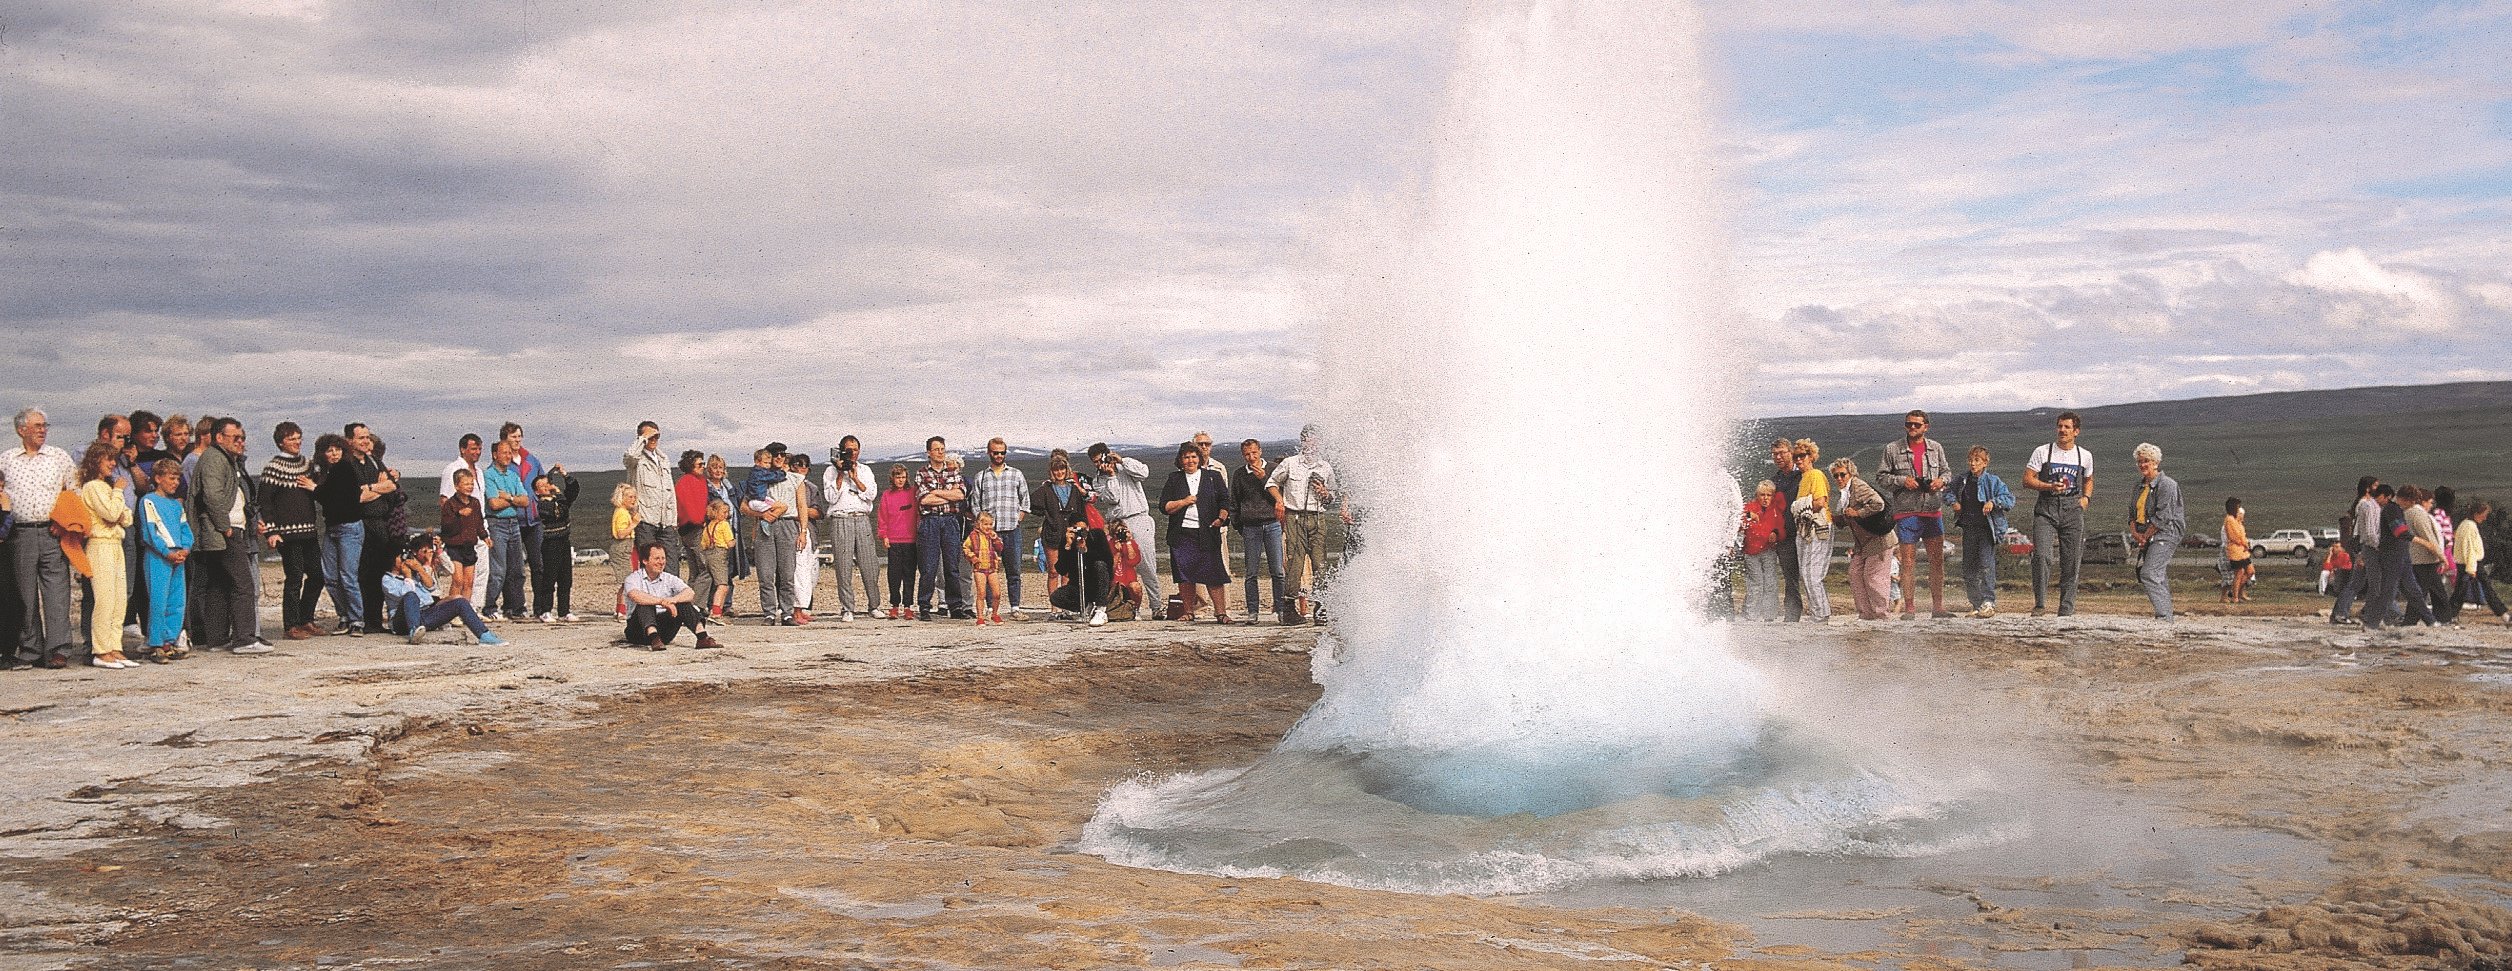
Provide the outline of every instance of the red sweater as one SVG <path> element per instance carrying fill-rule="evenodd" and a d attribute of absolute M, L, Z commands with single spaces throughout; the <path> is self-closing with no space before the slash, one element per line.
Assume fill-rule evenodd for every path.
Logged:
<path fill-rule="evenodd" d="M 1780 541 L 1785 524 L 1786 504 L 1775 494 L 1767 501 L 1750 501 L 1745 505 L 1743 515 L 1743 552 L 1749 556 L 1765 552 Z"/>
<path fill-rule="evenodd" d="M 705 521 L 710 498 L 707 482 L 703 477 L 693 474 L 685 474 L 678 477 L 675 483 L 675 490 L 679 525 L 686 527 L 699 525 Z"/>

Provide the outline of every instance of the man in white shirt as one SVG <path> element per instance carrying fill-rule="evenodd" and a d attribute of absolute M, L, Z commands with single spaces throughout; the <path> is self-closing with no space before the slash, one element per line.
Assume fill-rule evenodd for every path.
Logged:
<path fill-rule="evenodd" d="M 47 445 L 48 417 L 41 409 L 28 408 L 16 414 L 13 424 L 22 446 L 0 455 L 0 483 L 4 485 L 15 521 L 7 536 L 17 589 L 24 610 L 15 660 L 54 669 L 66 668 L 76 616 L 71 609 L 70 567 L 59 542 L 48 532 L 54 503 L 62 492 L 76 489 L 76 467 L 65 450 Z"/>
<path fill-rule="evenodd" d="M 1296 617 L 1313 618 L 1311 603 L 1318 574 L 1326 567 L 1328 512 L 1337 509 L 1339 488 L 1332 465 L 1317 455 L 1318 429 L 1312 424 L 1301 429 L 1299 451 L 1276 465 L 1266 483 L 1281 499 L 1284 512 L 1284 534 L 1286 574 L 1297 581 Z M 1350 523 L 1348 513 L 1343 514 L 1346 524 Z"/>
<path fill-rule="evenodd" d="M 848 434 L 830 454 L 830 462 L 822 475 L 822 489 L 829 503 L 836 588 L 841 605 L 840 622 L 851 622 L 859 609 L 849 576 L 859 573 L 864 600 L 860 609 L 868 611 L 881 603 L 877 575 L 882 554 L 876 526 L 878 492 L 874 477 L 859 457 L 860 445 L 856 437 Z"/>
<path fill-rule="evenodd" d="M 1161 590 L 1156 533 L 1144 487 L 1150 473 L 1149 467 L 1141 461 L 1114 453 L 1105 443 L 1093 443 L 1087 453 L 1100 476 L 1092 483 L 1093 499 L 1109 522 L 1123 522 L 1140 550 L 1141 560 L 1136 573 L 1144 588 L 1146 616 L 1156 616 L 1166 602 Z"/>
<path fill-rule="evenodd" d="M 487 508 L 479 461 L 483 451 L 483 437 L 467 432 L 458 440 L 458 457 L 447 464 L 440 474 L 440 498 L 449 498 L 454 494 L 455 473 L 466 469 L 474 475 L 470 497 L 479 503 L 484 516 Z M 474 570 L 470 589 L 464 594 L 472 604 L 483 604 L 491 570 Z M 491 563 L 487 532 L 483 527 L 481 540 L 474 544 L 476 563 Z"/>
<path fill-rule="evenodd" d="M 2033 555 L 2034 616 L 2042 616 L 2048 609 L 2046 590 L 2052 567 L 2056 567 L 2059 590 L 2057 614 L 2063 618 L 2074 613 L 2084 536 L 2083 525 L 2084 511 L 2089 508 L 2093 489 L 2093 471 L 2090 453 L 2077 443 L 2082 420 L 2072 410 L 2056 416 L 2054 440 L 2033 450 L 2023 475 L 2024 486 L 2039 493 L 2033 512 Z"/>
<path fill-rule="evenodd" d="M 632 605 L 624 636 L 630 645 L 657 651 L 664 650 L 683 628 L 696 632 L 695 649 L 715 649 L 722 646 L 706 631 L 705 618 L 695 605 L 695 593 L 682 579 L 666 571 L 669 560 L 665 547 L 658 542 L 639 546 L 641 569 L 631 572 L 624 582 L 625 598 Z"/>

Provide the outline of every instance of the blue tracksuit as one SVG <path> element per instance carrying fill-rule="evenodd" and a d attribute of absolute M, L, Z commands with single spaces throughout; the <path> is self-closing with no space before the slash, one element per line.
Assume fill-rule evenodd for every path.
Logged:
<path fill-rule="evenodd" d="M 187 597 L 186 566 L 172 562 L 174 553 L 191 549 L 196 540 L 182 501 L 153 492 L 143 497 L 140 528 L 148 554 L 144 565 L 149 606 L 145 626 L 147 645 L 153 648 L 173 645 L 179 637 L 185 617 Z"/>

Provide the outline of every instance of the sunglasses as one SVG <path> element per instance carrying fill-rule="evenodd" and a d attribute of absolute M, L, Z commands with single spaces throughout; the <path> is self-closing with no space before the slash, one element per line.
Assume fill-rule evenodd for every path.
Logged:
<path fill-rule="evenodd" d="M 1906 421 L 1904 426 L 1916 428 L 1921 427 L 1926 427 L 1927 423 L 1922 421 Z"/>
<path fill-rule="evenodd" d="M 999 450 L 989 450 L 987 454 L 990 456 L 1005 456 L 1009 453 L 1005 451 Z"/>

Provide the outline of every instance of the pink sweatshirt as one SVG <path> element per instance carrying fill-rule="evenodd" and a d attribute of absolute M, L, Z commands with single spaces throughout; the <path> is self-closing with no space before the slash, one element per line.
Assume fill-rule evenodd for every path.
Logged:
<path fill-rule="evenodd" d="M 877 534 L 884 544 L 913 544 L 916 540 L 918 512 L 916 491 L 911 488 L 886 490 L 880 493 L 877 500 Z"/>

